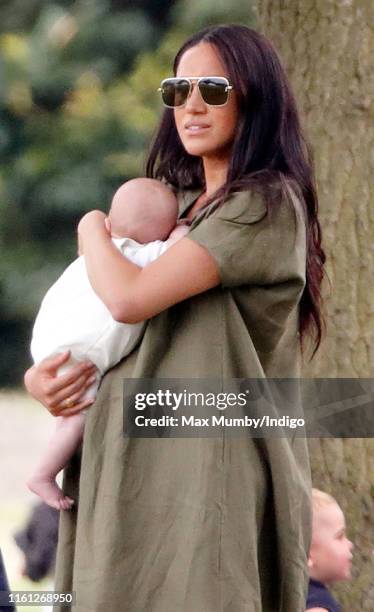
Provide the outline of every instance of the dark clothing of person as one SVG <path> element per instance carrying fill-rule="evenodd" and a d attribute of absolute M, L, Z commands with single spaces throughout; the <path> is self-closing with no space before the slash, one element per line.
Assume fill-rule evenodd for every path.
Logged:
<path fill-rule="evenodd" d="M 5 567 L 5 565 L 3 561 L 1 550 L 0 551 L 0 593 L 3 592 L 9 592 L 10 590 L 7 578 Z M 16 610 L 15 609 L 14 605 L 3 605 L 0 601 L 0 612 L 13 612 Z"/>
<path fill-rule="evenodd" d="M 24 554 L 26 564 L 25 573 L 32 581 L 37 582 L 47 576 L 54 568 L 58 536 L 58 532 L 59 512 L 45 503 L 41 503 L 34 507 L 28 522 L 24 529 L 13 536 L 18 546 Z"/>
<path fill-rule="evenodd" d="M 314 608 L 322 608 L 329 612 L 342 612 L 341 607 L 332 595 L 324 584 L 318 581 L 311 578 L 309 582 L 309 586 L 308 590 L 306 610 Z"/>

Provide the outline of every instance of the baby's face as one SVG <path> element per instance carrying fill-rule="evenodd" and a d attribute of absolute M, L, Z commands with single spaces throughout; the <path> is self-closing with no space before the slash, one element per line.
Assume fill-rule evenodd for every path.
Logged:
<path fill-rule="evenodd" d="M 351 578 L 351 568 L 353 544 L 346 536 L 345 518 L 342 511 L 337 504 L 329 504 L 317 510 L 313 520 L 313 534 L 310 552 L 309 562 L 311 573 L 315 579 L 327 584 L 342 580 L 346 580 Z"/>

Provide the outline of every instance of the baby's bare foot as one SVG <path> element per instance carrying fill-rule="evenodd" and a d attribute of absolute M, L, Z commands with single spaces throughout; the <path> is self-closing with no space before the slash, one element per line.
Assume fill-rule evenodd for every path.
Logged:
<path fill-rule="evenodd" d="M 46 504 L 58 510 L 69 510 L 74 503 L 74 500 L 65 495 L 61 489 L 57 484 L 55 480 L 36 476 L 35 476 L 27 482 L 28 488 L 34 493 L 38 495 Z"/>

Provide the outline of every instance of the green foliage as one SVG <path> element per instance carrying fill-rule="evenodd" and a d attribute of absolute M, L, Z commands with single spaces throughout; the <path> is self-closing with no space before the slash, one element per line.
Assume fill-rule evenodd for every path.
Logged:
<path fill-rule="evenodd" d="M 185 33 L 192 34 L 206 26 L 225 23 L 241 23 L 253 28 L 256 21 L 256 2 L 237 0 L 230 0 L 230 3 L 225 0 L 179 0 L 172 12 L 172 17 L 178 26 L 184 29 Z"/>
<path fill-rule="evenodd" d="M 254 13 L 250 4 L 231 0 L 229 13 L 224 2 L 214 0 L 173 2 L 169 0 L 131 2 L 127 0 L 13 0 L 0 3 L 0 246 L 2 254 L 0 261 L 0 385 L 20 383 L 21 374 L 29 360 L 29 339 L 32 323 L 43 294 L 76 253 L 75 228 L 82 214 L 93 207 L 107 210 L 114 190 L 125 180 L 143 173 L 144 156 L 162 109 L 157 90 L 160 80 L 171 73 L 172 60 L 178 48 L 189 34 L 209 24 L 230 20 L 252 25 Z M 170 20 L 173 25 L 165 35 L 164 29 Z"/>

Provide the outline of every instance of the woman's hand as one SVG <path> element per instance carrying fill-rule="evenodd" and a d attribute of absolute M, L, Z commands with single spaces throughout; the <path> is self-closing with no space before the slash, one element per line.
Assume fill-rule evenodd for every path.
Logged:
<path fill-rule="evenodd" d="M 86 361 L 73 366 L 67 373 L 57 377 L 57 372 L 60 366 L 67 362 L 70 356 L 70 352 L 68 351 L 57 356 L 47 358 L 40 362 L 37 366 L 33 366 L 26 371 L 24 379 L 25 385 L 30 394 L 41 403 L 55 416 L 68 416 L 75 414 L 91 405 L 95 401 L 91 399 L 82 400 L 83 395 L 96 379 L 96 374 L 97 368 L 90 362 Z"/>
<path fill-rule="evenodd" d="M 78 236 L 79 254 L 83 254 L 84 250 L 84 242 L 88 239 L 94 237 L 99 233 L 103 234 L 106 238 L 109 234 L 107 217 L 104 212 L 97 210 L 92 210 L 84 215 L 80 221 L 77 228 Z"/>

